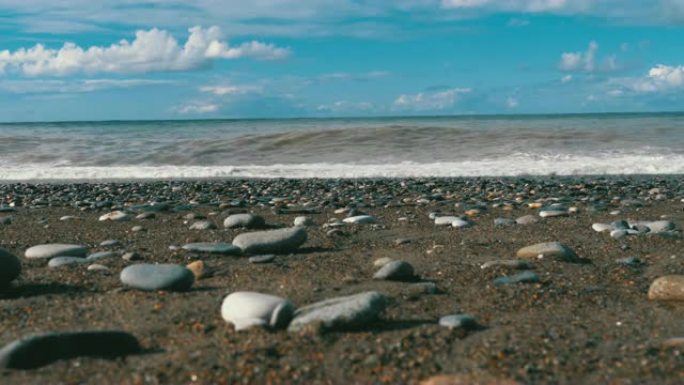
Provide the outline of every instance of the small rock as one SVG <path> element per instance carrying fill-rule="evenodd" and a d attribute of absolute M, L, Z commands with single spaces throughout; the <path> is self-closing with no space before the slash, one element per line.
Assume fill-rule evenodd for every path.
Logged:
<path fill-rule="evenodd" d="M 526 225 L 533 224 L 539 222 L 539 218 L 537 216 L 531 215 L 526 215 L 516 219 L 516 223 L 520 225 Z"/>
<path fill-rule="evenodd" d="M 67 221 L 79 219 L 79 218 L 75 216 L 67 215 L 68 216 L 64 216 L 60 217 L 60 221 Z"/>
<path fill-rule="evenodd" d="M 294 226 L 310 226 L 314 224 L 312 219 L 310 217 L 304 216 L 299 216 L 294 219 Z"/>
<path fill-rule="evenodd" d="M 539 282 L 539 278 L 537 274 L 531 271 L 525 271 L 515 275 L 497 278 L 493 281 L 495 285 L 504 285 L 520 283 L 534 283 Z"/>
<path fill-rule="evenodd" d="M 343 219 L 343 222 L 349 224 L 371 224 L 376 223 L 376 219 L 374 217 L 367 215 L 357 215 L 359 216 L 354 216 Z"/>
<path fill-rule="evenodd" d="M 114 211 L 103 215 L 99 217 L 99 221 L 128 221 L 132 218 L 131 217 L 130 215 L 122 211 Z"/>
<path fill-rule="evenodd" d="M 242 330 L 257 326 L 273 329 L 284 329 L 292 318 L 295 307 L 293 303 L 286 299 L 270 295 L 252 292 L 234 292 L 226 297 L 223 301 L 221 308 L 221 315 L 224 320 L 234 325 L 236 330 Z"/>
<path fill-rule="evenodd" d="M 628 235 L 628 230 L 620 229 L 615 229 L 610 232 L 610 237 L 617 240 L 624 238 Z"/>
<path fill-rule="evenodd" d="M 0 287 L 8 285 L 8 284 L 19 276 L 21 272 L 21 264 L 19 260 L 15 255 L 4 249 L 0 248 Z"/>
<path fill-rule="evenodd" d="M 207 276 L 208 270 L 204 262 L 199 260 L 192 262 L 185 266 L 188 269 L 192 272 L 194 276 L 196 281 L 197 281 L 206 276 Z"/>
<path fill-rule="evenodd" d="M 394 244 L 398 246 L 401 245 L 411 243 L 411 240 L 406 238 L 399 238 L 394 241 Z"/>
<path fill-rule="evenodd" d="M 532 266 L 526 261 L 520 260 L 491 260 L 493 261 L 488 261 L 481 265 L 481 269 L 486 269 L 494 267 L 501 267 L 513 269 L 528 269 Z"/>
<path fill-rule="evenodd" d="M 444 316 L 439 319 L 439 325 L 451 329 L 457 329 L 470 330 L 476 328 L 478 325 L 475 318 L 469 314 L 456 314 L 452 315 Z"/>
<path fill-rule="evenodd" d="M 437 226 L 450 226 L 454 220 L 460 219 L 462 218 L 455 216 L 439 216 L 434 218 L 434 224 Z"/>
<path fill-rule="evenodd" d="M 108 258 L 116 256 L 119 253 L 112 251 L 100 251 L 102 252 L 98 252 L 88 255 L 85 260 L 91 261 L 91 262 L 96 260 Z"/>
<path fill-rule="evenodd" d="M 374 266 L 377 267 L 381 267 L 393 261 L 393 259 L 388 257 L 381 257 L 383 258 L 376 259 L 373 263 Z"/>
<path fill-rule="evenodd" d="M 48 259 L 59 256 L 86 257 L 87 250 L 84 246 L 68 244 L 44 244 L 31 247 L 25 251 L 25 257 L 29 259 Z"/>
<path fill-rule="evenodd" d="M 435 376 L 421 382 L 419 385 L 520 385 L 522 384 L 510 379 L 502 379 L 491 376 L 487 374 L 450 374 L 448 375 L 441 375 Z"/>
<path fill-rule="evenodd" d="M 619 264 L 621 264 L 626 266 L 635 267 L 640 266 L 644 264 L 644 262 L 639 259 L 635 257 L 627 257 L 623 258 L 620 258 L 615 261 Z"/>
<path fill-rule="evenodd" d="M 412 265 L 404 261 L 391 261 L 382 266 L 373 276 L 373 279 L 380 280 L 405 281 L 409 281 L 415 279 L 415 274 L 414 269 Z"/>
<path fill-rule="evenodd" d="M 248 258 L 248 261 L 253 264 L 260 264 L 269 263 L 273 261 L 276 257 L 276 255 L 272 254 L 265 254 L 261 255 L 258 255 L 252 256 Z"/>
<path fill-rule="evenodd" d="M 105 358 L 113 358 L 140 353 L 141 347 L 135 337 L 125 332 L 119 331 L 83 331 L 81 332 L 66 332 L 50 333 L 25 337 L 10 343 L 0 350 L 0 368 L 11 369 L 32 369 L 42 367 L 59 360 L 65 360 L 85 356 L 89 356 Z"/>
<path fill-rule="evenodd" d="M 106 240 L 100 243 L 101 248 L 102 247 L 110 247 L 117 246 L 121 244 L 121 242 L 117 240 Z"/>
<path fill-rule="evenodd" d="M 524 247 L 518 250 L 517 257 L 527 259 L 535 259 L 542 255 L 546 258 L 551 258 L 565 262 L 579 262 L 580 258 L 568 247 L 558 242 L 546 242 Z"/>
<path fill-rule="evenodd" d="M 188 290 L 194 282 L 194 275 L 190 270 L 183 266 L 172 264 L 160 264 L 156 265 L 150 264 L 135 264 L 127 267 L 123 269 L 120 275 L 120 280 L 124 285 L 141 290 L 146 290 L 150 291 L 159 290 L 182 291 Z"/>
<path fill-rule="evenodd" d="M 684 275 L 668 275 L 656 279 L 651 285 L 648 292 L 648 297 L 650 300 L 673 301 L 684 301 Z"/>
<path fill-rule="evenodd" d="M 553 209 L 544 209 L 539 212 L 539 216 L 543 218 L 557 217 L 564 216 L 568 216 L 568 214 L 567 210 Z"/>
<path fill-rule="evenodd" d="M 157 216 L 156 215 L 154 212 L 149 211 L 137 215 L 135 218 L 136 219 L 140 220 L 153 219 Z"/>
<path fill-rule="evenodd" d="M 134 252 L 127 252 L 122 255 L 122 259 L 126 260 L 127 261 L 134 261 L 141 260 L 142 258 L 137 252 L 133 251 Z"/>
<path fill-rule="evenodd" d="M 246 213 L 241 214 L 234 214 L 229 216 L 225 219 L 223 224 L 225 228 L 246 228 L 251 229 L 256 228 L 260 228 L 265 226 L 265 221 L 263 217 L 257 215 Z"/>
<path fill-rule="evenodd" d="M 647 226 L 651 233 L 661 233 L 677 229 L 676 226 L 673 222 L 665 220 L 661 220 L 659 221 L 647 222 L 645 225 Z"/>
<path fill-rule="evenodd" d="M 508 226 L 517 224 L 516 220 L 511 219 L 507 218 L 495 218 L 494 221 L 494 225 L 497 226 Z"/>
<path fill-rule="evenodd" d="M 87 270 L 92 271 L 109 271 L 109 268 L 106 266 L 99 264 L 92 264 L 87 267 Z"/>
<path fill-rule="evenodd" d="M 56 257 L 50 259 L 48 263 L 49 267 L 53 268 L 70 265 L 80 264 L 84 264 L 89 262 L 85 258 L 79 257 L 62 256 Z"/>
<path fill-rule="evenodd" d="M 275 230 L 245 233 L 239 235 L 234 238 L 233 244 L 241 249 L 244 254 L 282 254 L 295 252 L 307 239 L 306 229 L 303 227 L 288 228 Z"/>
<path fill-rule="evenodd" d="M 675 337 L 664 340 L 661 345 L 663 349 L 684 349 L 684 337 Z"/>
<path fill-rule="evenodd" d="M 136 232 L 147 231 L 143 226 L 138 225 L 131 228 L 131 230 L 132 232 Z"/>
<path fill-rule="evenodd" d="M 329 299 L 303 307 L 297 310 L 293 319 L 288 328 L 289 331 L 298 331 L 313 323 L 319 324 L 322 330 L 343 330 L 364 328 L 370 323 L 376 321 L 385 308 L 387 300 L 385 296 L 377 292 L 365 292 L 349 296 L 339 297 Z"/>
<path fill-rule="evenodd" d="M 451 224 L 452 227 L 457 228 L 466 228 L 471 226 L 472 224 L 471 222 L 463 219 L 457 218 Z"/>
<path fill-rule="evenodd" d="M 613 228 L 610 224 L 600 223 L 595 223 L 593 224 L 592 225 L 592 229 L 597 232 L 603 232 L 612 230 Z"/>
<path fill-rule="evenodd" d="M 206 220 L 201 220 L 203 221 L 198 221 L 192 224 L 189 228 L 191 230 L 207 230 L 216 229 L 217 227 L 213 222 Z"/>
<path fill-rule="evenodd" d="M 193 252 L 199 252 L 212 254 L 229 255 L 240 255 L 242 252 L 240 248 L 232 244 L 216 242 L 217 243 L 203 242 L 197 243 L 191 243 L 183 245 L 182 249 Z"/>

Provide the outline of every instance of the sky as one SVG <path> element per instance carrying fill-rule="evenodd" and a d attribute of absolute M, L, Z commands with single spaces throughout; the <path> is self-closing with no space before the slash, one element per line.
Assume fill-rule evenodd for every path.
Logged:
<path fill-rule="evenodd" d="M 40 121 L 381 116 L 682 111 L 684 107 L 684 0 L 249 0 L 147 0 L 0 0 L 0 121 Z"/>

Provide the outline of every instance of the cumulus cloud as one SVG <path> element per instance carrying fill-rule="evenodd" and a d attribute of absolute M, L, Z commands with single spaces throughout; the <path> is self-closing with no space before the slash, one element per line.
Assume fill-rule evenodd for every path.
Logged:
<path fill-rule="evenodd" d="M 168 31 L 157 29 L 136 31 L 134 41 L 123 40 L 109 46 L 93 46 L 86 48 L 67 42 L 59 49 L 50 49 L 41 44 L 28 48 L 21 48 L 14 51 L 4 50 L 0 52 L 0 73 L 10 70 L 15 70 L 27 76 L 62 76 L 78 73 L 138 73 L 162 71 L 180 71 L 196 69 L 207 65 L 214 59 L 235 59 L 243 57 L 249 57 L 261 60 L 272 60 L 287 57 L 290 53 L 289 49 L 257 41 L 247 42 L 237 46 L 229 46 L 227 42 L 221 40 L 221 30 L 216 26 L 205 29 L 197 26 L 189 29 L 189 36 L 182 46 Z"/>
<path fill-rule="evenodd" d="M 648 75 L 642 78 L 628 80 L 628 84 L 631 89 L 638 92 L 648 93 L 678 90 L 684 90 L 684 66 L 671 66 L 659 64 L 649 70 Z"/>
<path fill-rule="evenodd" d="M 218 111 L 220 107 L 218 104 L 210 103 L 190 103 L 192 104 L 187 104 L 176 108 L 176 112 L 180 114 L 203 114 L 212 113 Z"/>
<path fill-rule="evenodd" d="M 433 92 L 423 92 L 415 94 L 401 94 L 394 102 L 395 108 L 418 111 L 443 110 L 452 107 L 458 102 L 463 95 L 471 92 L 471 88 L 454 88 L 448 90 Z"/>
<path fill-rule="evenodd" d="M 214 86 L 203 86 L 199 88 L 199 92 L 210 93 L 217 96 L 236 95 L 244 95 L 249 94 L 260 93 L 263 91 L 263 87 L 256 85 L 216 85 Z"/>
<path fill-rule="evenodd" d="M 573 80 L 573 76 L 569 74 L 564 76 L 561 79 L 561 83 L 563 83 L 563 84 L 571 82 Z"/>
<path fill-rule="evenodd" d="M 591 73 L 595 68 L 595 59 L 596 53 L 599 47 L 595 41 L 591 41 L 586 51 L 584 52 L 568 52 L 562 53 L 559 68 L 564 71 L 571 71 L 584 70 Z"/>

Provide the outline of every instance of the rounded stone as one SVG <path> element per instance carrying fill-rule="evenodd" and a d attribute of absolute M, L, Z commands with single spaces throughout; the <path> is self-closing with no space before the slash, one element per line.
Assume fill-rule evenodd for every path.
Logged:
<path fill-rule="evenodd" d="M 415 274 L 413 266 L 407 262 L 403 261 L 392 261 L 385 264 L 373 275 L 373 279 L 380 280 L 405 281 L 413 280 L 415 278 Z"/>
<path fill-rule="evenodd" d="M 59 256 L 86 257 L 87 253 L 87 248 L 81 245 L 65 244 L 43 244 L 31 247 L 25 251 L 25 257 L 29 259 L 48 259 Z"/>
<path fill-rule="evenodd" d="M 89 262 L 87 259 L 79 257 L 62 256 L 56 257 L 49 260 L 48 265 L 49 267 L 54 268 L 69 265 L 79 264 L 83 264 Z"/>
<path fill-rule="evenodd" d="M 393 259 L 388 257 L 381 257 L 383 258 L 376 259 L 373 263 L 374 266 L 377 267 L 381 267 L 393 261 Z"/>
<path fill-rule="evenodd" d="M 502 267 L 512 269 L 529 269 L 530 265 L 527 261 L 519 260 L 491 260 L 493 261 L 488 261 L 481 265 L 481 269 L 486 269 L 496 267 Z"/>
<path fill-rule="evenodd" d="M 477 325 L 476 319 L 470 314 L 456 314 L 444 316 L 439 319 L 439 325 L 451 329 L 462 329 L 466 330 L 475 328 Z"/>
<path fill-rule="evenodd" d="M 157 290 L 184 291 L 189 289 L 194 282 L 194 275 L 190 270 L 183 266 L 172 264 L 137 264 L 126 267 L 122 270 L 120 276 L 120 280 L 124 285 L 141 290 L 145 290 L 152 291 Z"/>
<path fill-rule="evenodd" d="M 217 229 L 216 225 L 212 222 L 207 220 L 202 220 L 200 221 L 195 222 L 188 228 L 191 230 L 206 230 Z"/>
<path fill-rule="evenodd" d="M 262 255 L 258 255 L 252 256 L 248 258 L 248 261 L 253 264 L 260 264 L 269 263 L 275 260 L 276 256 L 273 254 L 264 254 Z"/>
<path fill-rule="evenodd" d="M 294 219 L 294 226 L 309 226 L 313 225 L 313 220 L 309 217 L 303 216 L 299 216 Z"/>
<path fill-rule="evenodd" d="M 356 215 L 358 216 L 354 216 L 343 219 L 343 222 L 349 224 L 372 224 L 376 223 L 376 219 L 373 217 L 369 215 Z"/>
<path fill-rule="evenodd" d="M 377 292 L 366 292 L 348 296 L 332 298 L 303 307 L 297 310 L 294 317 L 288 328 L 289 331 L 298 331 L 313 323 L 318 324 L 324 330 L 338 330 L 359 329 L 367 326 L 367 324 L 377 320 L 386 307 L 387 300 L 385 296 Z"/>
<path fill-rule="evenodd" d="M 494 285 L 506 285 L 520 283 L 535 283 L 539 282 L 539 278 L 537 274 L 531 271 L 526 271 L 510 276 L 500 277 L 494 280 Z"/>
<path fill-rule="evenodd" d="M 434 218 L 434 224 L 437 226 L 447 226 L 451 225 L 454 221 L 462 218 L 455 216 L 439 216 Z"/>
<path fill-rule="evenodd" d="M 650 300 L 671 301 L 684 301 L 684 275 L 668 275 L 656 279 L 651 285 L 648 292 L 648 297 Z"/>
<path fill-rule="evenodd" d="M 526 225 L 533 224 L 539 222 L 539 218 L 533 215 L 526 215 L 516 219 L 516 223 L 522 225 Z"/>
<path fill-rule="evenodd" d="M 132 218 L 131 217 L 130 215 L 122 211 L 114 211 L 103 215 L 99 217 L 99 221 L 128 221 Z"/>
<path fill-rule="evenodd" d="M 19 260 L 15 255 L 4 249 L 0 248 L 0 287 L 8 284 L 19 276 L 21 272 L 21 264 Z"/>
<path fill-rule="evenodd" d="M 225 228 L 257 228 L 265 226 L 265 221 L 263 217 L 257 215 L 246 213 L 241 214 L 234 214 L 229 216 L 224 220 L 223 224 Z"/>
<path fill-rule="evenodd" d="M 614 228 L 609 224 L 601 223 L 593 223 L 592 225 L 592 229 L 597 232 L 603 232 L 610 231 Z"/>
<path fill-rule="evenodd" d="M 536 259 L 541 255 L 546 258 L 551 258 L 565 262 L 579 262 L 580 260 L 578 256 L 568 247 L 558 242 L 545 242 L 521 248 L 517 252 L 517 257 L 525 259 Z"/>
<path fill-rule="evenodd" d="M 281 254 L 293 252 L 307 240 L 307 233 L 304 227 L 287 228 L 274 230 L 245 233 L 241 234 L 234 238 L 233 244 L 241 249 L 244 254 Z"/>
<path fill-rule="evenodd" d="M 466 228 L 471 226 L 473 224 L 472 223 L 468 221 L 463 219 L 458 218 L 451 222 L 451 226 L 455 228 Z"/>
<path fill-rule="evenodd" d="M 295 308 L 294 304 L 290 301 L 281 297 L 253 292 L 234 292 L 226 297 L 223 301 L 221 308 L 221 315 L 224 320 L 234 325 L 236 330 L 243 330 L 254 326 L 265 327 L 271 329 L 283 329 L 288 325 L 293 316 Z"/>
<path fill-rule="evenodd" d="M 212 254 L 231 255 L 240 255 L 242 251 L 240 248 L 232 244 L 226 243 L 219 243 L 202 242 L 198 243 L 192 243 L 181 246 L 183 250 L 194 252 L 200 252 Z"/>

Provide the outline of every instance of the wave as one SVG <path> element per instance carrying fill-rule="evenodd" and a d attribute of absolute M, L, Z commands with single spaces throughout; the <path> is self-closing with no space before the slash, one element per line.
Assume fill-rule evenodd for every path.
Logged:
<path fill-rule="evenodd" d="M 0 180 L 9 181 L 76 181 L 175 179 L 237 178 L 285 178 L 289 179 L 312 178 L 365 178 L 448 177 L 545 175 L 591 175 L 684 174 L 684 156 L 680 155 L 669 156 L 659 155 L 626 155 L 606 157 L 517 155 L 505 158 L 472 160 L 453 162 L 438 162 L 428 163 L 406 162 L 391 164 L 313 163 L 233 166 L 133 166 L 93 167 L 55 166 L 47 167 L 43 164 L 7 167 L 0 168 Z"/>

